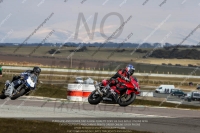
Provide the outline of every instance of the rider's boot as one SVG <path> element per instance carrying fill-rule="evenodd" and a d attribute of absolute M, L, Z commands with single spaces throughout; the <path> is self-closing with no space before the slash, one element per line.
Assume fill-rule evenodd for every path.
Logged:
<path fill-rule="evenodd" d="M 117 92 L 115 92 L 112 88 L 111 90 L 111 94 L 112 94 L 115 101 L 118 102 L 119 96 Z"/>
<path fill-rule="evenodd" d="M 111 90 L 109 85 L 104 88 L 104 92 L 105 96 L 104 95 L 103 100 L 112 101 L 112 100 L 113 99 L 109 98 L 111 94 L 112 94 L 110 90 Z"/>
<path fill-rule="evenodd" d="M 8 87 L 10 85 L 10 81 L 8 79 L 5 83 L 5 86 L 3 90 L 2 91 L 3 94 Z"/>
<path fill-rule="evenodd" d="M 109 90 L 107 90 L 105 97 L 109 97 L 111 94 L 110 88 Z"/>

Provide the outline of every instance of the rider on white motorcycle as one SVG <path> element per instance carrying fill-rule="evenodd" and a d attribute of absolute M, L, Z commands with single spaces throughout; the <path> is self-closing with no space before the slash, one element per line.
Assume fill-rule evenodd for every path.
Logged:
<path fill-rule="evenodd" d="M 13 87 L 16 88 L 21 84 L 21 80 L 18 79 L 22 79 L 26 76 L 30 76 L 28 75 L 34 74 L 38 77 L 41 72 L 41 68 L 36 66 L 36 67 L 33 68 L 33 70 L 28 70 L 22 73 L 18 76 L 14 76 L 11 82 L 12 83 L 13 81 L 14 85 Z M 5 86 L 5 90 L 9 85 L 10 83 L 8 79 L 5 84 L 6 88 Z M 35 86 L 34 89 L 36 86 L 35 84 Z"/>

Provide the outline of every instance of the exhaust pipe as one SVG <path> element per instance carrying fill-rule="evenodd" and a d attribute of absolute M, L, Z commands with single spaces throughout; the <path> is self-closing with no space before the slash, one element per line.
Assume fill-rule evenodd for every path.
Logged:
<path fill-rule="evenodd" d="M 95 88 L 98 93 L 102 96 L 103 96 L 103 94 L 100 90 L 99 86 L 97 85 L 96 84 Z"/>

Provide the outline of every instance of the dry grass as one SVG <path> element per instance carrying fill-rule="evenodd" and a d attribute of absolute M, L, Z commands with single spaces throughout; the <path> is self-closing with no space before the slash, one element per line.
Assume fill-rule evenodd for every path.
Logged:
<path fill-rule="evenodd" d="M 95 48 L 89 47 L 87 51 L 81 52 L 76 52 L 76 47 L 61 47 L 63 48 L 59 51 L 62 53 L 58 54 L 55 54 L 54 57 L 58 57 L 67 58 L 69 55 L 70 57 L 71 52 L 69 52 L 69 50 L 73 50 L 75 51 L 73 57 L 73 58 L 82 59 L 89 59 L 96 60 L 94 59 L 102 60 L 119 61 L 119 59 L 122 61 L 130 61 L 137 58 L 143 58 L 141 57 L 145 55 L 145 53 L 137 53 L 130 56 L 130 53 L 135 49 L 133 48 L 126 48 L 126 52 L 115 52 L 116 48 L 102 48 L 93 56 L 92 56 L 98 48 L 99 47 Z M 43 46 L 38 49 L 37 49 L 35 53 L 31 54 L 34 56 L 34 55 L 41 56 L 52 56 L 46 52 L 54 48 L 57 49 L 56 47 L 51 47 Z M 35 48 L 35 46 L 24 46 L 20 48 L 15 54 L 19 54 L 28 56 Z M 13 51 L 18 47 L 16 46 L 8 46 L 4 47 L 0 47 L 0 53 L 7 54 L 13 54 Z M 114 53 L 108 60 L 108 58 L 113 51 Z"/>
<path fill-rule="evenodd" d="M 134 60 L 135 62 L 140 63 L 145 63 L 154 64 L 161 65 L 163 63 L 167 64 L 170 63 L 173 65 L 179 64 L 183 66 L 188 66 L 188 64 L 196 65 L 200 65 L 200 60 L 188 59 L 162 59 L 152 58 L 144 59 L 142 58 L 138 60 Z"/>
<path fill-rule="evenodd" d="M 200 62 L 199 60 L 187 59 L 166 59 L 150 58 L 146 59 L 142 58 L 145 54 L 146 53 L 139 53 L 135 52 L 134 54 L 130 55 L 133 50 L 134 52 L 135 48 L 125 48 L 126 51 L 124 52 L 115 52 L 116 48 L 102 48 L 93 56 L 92 56 L 98 48 L 88 47 L 88 50 L 83 52 L 74 52 L 73 58 L 80 59 L 85 60 L 83 59 L 99 60 L 114 61 L 131 62 L 133 61 L 138 63 L 157 64 L 161 65 L 162 63 L 166 63 L 166 64 L 170 63 L 174 65 L 176 64 L 180 64 L 186 66 L 189 64 L 196 65 L 200 64 Z M 71 55 L 71 51 L 70 53 L 69 50 L 73 50 L 76 51 L 76 47 L 62 47 L 61 52 L 60 54 L 56 54 L 53 56 L 58 57 L 66 58 Z M 55 48 L 57 47 L 51 47 L 43 46 L 36 50 L 36 52 L 32 54 L 34 55 L 41 56 L 52 56 L 46 52 L 53 48 L 57 49 Z M 36 46 L 24 46 L 20 48 L 15 54 L 19 54 L 26 55 L 30 54 L 36 47 Z M 13 51 L 18 47 L 16 46 L 8 46 L 4 47 L 0 47 L 0 52 L 6 54 L 13 54 Z M 152 48 L 147 48 L 144 50 L 151 51 L 152 51 Z M 114 53 L 109 59 L 108 57 L 114 52 Z"/>

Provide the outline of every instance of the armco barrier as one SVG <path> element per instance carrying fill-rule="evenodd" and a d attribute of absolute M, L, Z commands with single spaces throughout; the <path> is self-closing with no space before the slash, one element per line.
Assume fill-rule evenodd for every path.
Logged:
<path fill-rule="evenodd" d="M 94 85 L 88 84 L 68 84 L 67 91 L 67 99 L 70 101 L 87 101 L 87 99 L 90 94 L 94 89 L 95 91 L 95 89 Z"/>
<path fill-rule="evenodd" d="M 167 101 L 167 99 L 166 98 L 162 98 L 152 97 L 138 96 L 137 95 L 136 99 L 146 100 L 153 101 L 161 101 L 159 102 L 163 101 Z"/>
<path fill-rule="evenodd" d="M 114 71 L 102 71 L 86 70 L 82 71 L 84 70 L 67 69 L 60 69 L 57 68 L 53 69 L 54 72 L 68 72 L 79 73 L 79 74 L 83 73 L 86 74 L 84 73 L 99 74 L 112 74 L 110 75 L 117 73 Z M 160 74 L 150 73 L 152 74 L 146 73 L 139 73 L 135 72 L 134 75 L 137 76 L 143 76 L 158 77 L 170 77 L 185 78 L 183 77 L 187 78 L 189 76 L 187 75 L 168 74 Z M 32 67 L 21 67 L 17 66 L 19 67 L 13 66 L 2 66 L 2 69 L 13 70 L 23 70 L 32 69 Z M 43 72 L 44 71 L 51 71 L 53 70 L 50 68 L 41 68 Z M 196 78 L 200 79 L 200 76 L 195 76 L 191 75 L 190 78 Z M 41 74 L 42 76 L 42 73 Z"/>
<path fill-rule="evenodd" d="M 153 93 L 154 92 L 142 91 L 140 94 L 140 96 L 153 97 L 154 96 Z"/>

